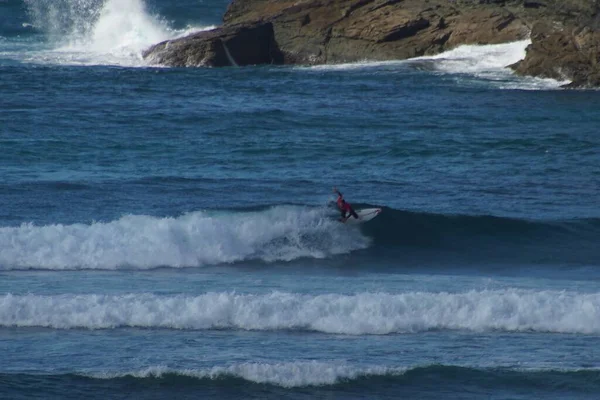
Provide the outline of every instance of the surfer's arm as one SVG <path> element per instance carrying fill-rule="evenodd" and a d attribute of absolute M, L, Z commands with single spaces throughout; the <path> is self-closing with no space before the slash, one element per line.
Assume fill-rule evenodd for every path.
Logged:
<path fill-rule="evenodd" d="M 333 193 L 337 194 L 338 196 L 343 198 L 343 196 L 341 192 L 335 187 L 333 189 Z"/>

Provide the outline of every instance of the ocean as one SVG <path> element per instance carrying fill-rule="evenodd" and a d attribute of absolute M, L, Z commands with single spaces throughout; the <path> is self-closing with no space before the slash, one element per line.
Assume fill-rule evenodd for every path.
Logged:
<path fill-rule="evenodd" d="M 464 46 L 436 56 L 400 61 L 318 66 L 271 66 L 182 69 L 147 65 L 140 53 L 151 44 L 219 25 L 229 0 L 0 0 L 0 398 L 5 399 L 314 399 L 596 399 L 600 397 L 600 92 L 559 88 L 564 82 L 516 76 L 505 67 L 523 58 L 528 41 L 489 46 Z M 361 225 L 342 225 L 332 204 L 334 185 L 356 209 L 382 207 L 381 216 Z"/>

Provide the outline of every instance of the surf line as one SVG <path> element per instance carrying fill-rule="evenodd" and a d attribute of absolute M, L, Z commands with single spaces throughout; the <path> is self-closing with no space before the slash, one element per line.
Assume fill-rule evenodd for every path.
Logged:
<path fill-rule="evenodd" d="M 222 39 L 220 40 L 222 44 L 226 55 L 231 65 L 237 67 L 239 66 L 231 54 L 225 42 Z"/>

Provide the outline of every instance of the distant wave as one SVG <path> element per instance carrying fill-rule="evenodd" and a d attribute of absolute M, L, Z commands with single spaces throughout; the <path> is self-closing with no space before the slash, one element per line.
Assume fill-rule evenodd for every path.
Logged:
<path fill-rule="evenodd" d="M 240 210 L 197 211 L 176 217 L 156 217 L 140 215 L 129 215 L 113 221 L 66 225 L 58 224 L 39 226 L 29 223 L 14 227 L 0 227 L 0 270 L 42 269 L 57 270 L 88 269 L 149 269 L 161 267 L 198 267 L 228 263 L 256 261 L 264 262 L 291 261 L 306 258 L 322 259 L 351 253 L 368 258 L 370 264 L 393 260 L 394 265 L 457 264 L 463 265 L 474 263 L 480 266 L 501 263 L 505 265 L 556 264 L 598 265 L 600 249 L 597 245 L 600 234 L 600 218 L 563 221 L 534 221 L 486 216 L 447 215 L 412 212 L 385 208 L 381 216 L 362 226 L 346 226 L 337 221 L 335 211 L 322 207 L 281 205 Z M 356 204 L 357 209 L 371 206 Z"/>
<path fill-rule="evenodd" d="M 498 390 L 508 394 L 513 390 L 535 394 L 546 393 L 552 395 L 558 390 L 562 393 L 594 393 L 600 390 L 600 371 L 596 369 L 566 369 L 536 368 L 528 369 L 432 365 L 405 367 L 383 366 L 358 366 L 333 362 L 299 361 L 295 362 L 267 363 L 249 362 L 209 368 L 185 369 L 156 366 L 121 372 L 82 372 L 63 374 L 0 374 L 0 380 L 4 383 L 0 388 L 0 393 L 12 398 L 20 390 L 38 393 L 63 388 L 70 388 L 64 393 L 75 398 L 82 392 L 111 394 L 124 388 L 139 394 L 150 388 L 155 396 L 161 392 L 172 395 L 174 389 L 179 394 L 185 393 L 223 395 L 223 390 L 227 389 L 228 393 L 243 392 L 245 397 L 262 398 L 267 395 L 284 395 L 294 388 L 304 388 L 304 396 L 326 395 L 320 389 L 334 388 L 338 396 L 346 398 L 361 398 L 385 394 L 389 397 L 408 395 L 412 398 L 434 398 L 436 393 L 482 393 Z M 287 390 L 277 392 L 278 388 Z"/>
<path fill-rule="evenodd" d="M 138 379 L 170 379 L 181 377 L 204 380 L 230 380 L 241 379 L 252 383 L 278 385 L 287 388 L 312 386 L 331 385 L 347 380 L 352 380 L 370 376 L 398 375 L 404 372 L 407 368 L 374 367 L 354 367 L 349 365 L 311 361 L 301 362 L 263 363 L 254 363 L 250 362 L 235 364 L 231 366 L 192 370 L 188 369 L 182 370 L 158 366 L 129 372 L 113 373 L 93 373 L 84 375 L 96 379 L 115 379 L 132 377 Z"/>
<path fill-rule="evenodd" d="M 562 333 L 600 334 L 600 293 L 579 293 L 560 291 L 542 291 L 506 289 L 451 293 L 411 292 L 395 294 L 385 293 L 360 293 L 352 295 L 333 294 L 311 295 L 277 292 L 259 295 L 222 292 L 197 295 L 158 296 L 151 294 L 102 295 L 16 295 L 8 294 L 0 296 L 0 327 L 42 327 L 56 329 L 112 329 L 125 327 L 163 329 L 210 330 L 216 329 L 270 331 L 280 330 L 321 332 L 331 334 L 360 335 L 378 335 L 410 333 L 435 330 L 502 331 L 515 332 L 528 331 Z"/>
<path fill-rule="evenodd" d="M 552 378 L 557 378 L 564 383 L 582 381 L 595 382 L 599 387 L 600 369 L 562 369 L 540 368 L 523 369 L 507 368 L 479 368 L 445 365 L 433 365 L 418 367 L 397 367 L 375 366 L 360 367 L 339 363 L 329 363 L 312 361 L 270 364 L 268 363 L 243 363 L 225 367 L 214 367 L 209 369 L 189 370 L 180 370 L 161 367 L 152 367 L 142 370 L 113 374 L 93 374 L 87 375 L 99 379 L 115 379 L 129 377 L 140 379 L 172 379 L 176 377 L 185 377 L 203 380 L 223 380 L 240 379 L 254 383 L 275 385 L 287 388 L 313 386 L 367 384 L 375 389 L 382 380 L 389 382 L 405 383 L 412 380 L 445 381 L 456 381 L 461 382 L 487 378 L 506 384 L 524 379 L 524 385 L 529 377 L 532 384 L 546 383 L 549 387 Z"/>

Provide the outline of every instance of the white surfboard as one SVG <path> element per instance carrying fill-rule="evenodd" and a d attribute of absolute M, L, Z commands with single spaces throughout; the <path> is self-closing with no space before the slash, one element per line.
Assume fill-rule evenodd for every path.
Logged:
<path fill-rule="evenodd" d="M 382 212 L 382 208 L 370 208 L 364 209 L 355 210 L 360 219 L 357 219 L 352 216 L 349 217 L 346 221 L 347 224 L 358 224 L 366 222 L 371 220 Z"/>

